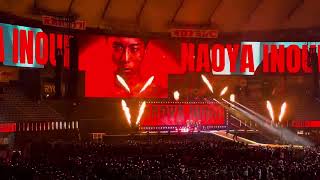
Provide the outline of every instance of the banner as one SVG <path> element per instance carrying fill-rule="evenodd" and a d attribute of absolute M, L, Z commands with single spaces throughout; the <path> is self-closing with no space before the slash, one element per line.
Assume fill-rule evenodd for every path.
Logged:
<path fill-rule="evenodd" d="M 43 25 L 53 26 L 55 27 L 68 28 L 78 30 L 85 30 L 86 28 L 86 22 L 81 20 L 76 20 L 71 22 L 71 21 L 66 18 L 58 18 L 50 16 L 42 16 L 42 21 Z"/>
<path fill-rule="evenodd" d="M 216 30 L 212 30 L 194 29 L 170 29 L 171 37 L 184 38 L 202 38 L 213 39 L 218 38 L 218 31 Z"/>
<path fill-rule="evenodd" d="M 213 126 L 211 125 L 217 126 L 225 124 L 225 111 L 223 107 L 217 104 L 213 103 L 203 104 L 205 103 L 198 103 L 172 104 L 169 103 L 165 104 L 159 104 L 147 103 L 145 111 L 140 123 L 140 126 L 181 126 L 179 127 L 186 126 Z"/>

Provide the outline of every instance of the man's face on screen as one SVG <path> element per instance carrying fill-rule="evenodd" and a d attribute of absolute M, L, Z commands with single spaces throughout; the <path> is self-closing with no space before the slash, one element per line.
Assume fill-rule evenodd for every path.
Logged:
<path fill-rule="evenodd" d="M 117 66 L 117 68 L 116 73 L 122 75 L 134 75 L 139 73 L 140 69 L 141 63 L 143 59 L 145 51 L 144 43 L 141 39 L 137 38 L 118 37 L 120 38 L 115 38 L 113 42 L 112 43 L 112 50 L 113 48 L 112 57 L 113 61 Z"/>

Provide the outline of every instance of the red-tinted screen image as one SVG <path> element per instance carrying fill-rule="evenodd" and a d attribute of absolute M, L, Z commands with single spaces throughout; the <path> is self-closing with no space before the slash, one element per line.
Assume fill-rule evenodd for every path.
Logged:
<path fill-rule="evenodd" d="M 85 93 L 86 97 L 151 97 L 164 98 L 168 96 L 168 75 L 173 74 L 182 73 L 182 71 L 179 58 L 176 52 L 172 52 L 172 50 L 180 50 L 179 43 L 175 43 L 171 46 L 168 42 L 157 40 L 146 40 L 141 38 L 127 37 L 90 36 L 86 36 L 79 38 L 79 62 L 80 70 L 85 71 Z"/>
<path fill-rule="evenodd" d="M 225 125 L 225 117 L 224 108 L 217 104 L 147 104 L 145 111 L 140 123 L 141 126 L 161 126 L 165 125 L 170 126 L 186 126 L 190 123 L 198 123 L 203 126 L 214 125 Z"/>

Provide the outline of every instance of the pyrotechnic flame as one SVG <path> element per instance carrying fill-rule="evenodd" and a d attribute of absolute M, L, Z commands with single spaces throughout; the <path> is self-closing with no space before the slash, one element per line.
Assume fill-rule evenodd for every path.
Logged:
<path fill-rule="evenodd" d="M 283 118 L 286 111 L 286 106 L 287 106 L 286 102 L 284 102 L 281 107 L 281 109 L 279 117 L 279 122 L 281 122 Z"/>
<path fill-rule="evenodd" d="M 129 87 L 123 78 L 119 75 L 115 76 L 117 77 L 117 79 L 124 88 L 130 93 L 130 88 Z"/>
<path fill-rule="evenodd" d="M 150 84 L 151 86 L 152 81 L 153 83 L 154 76 L 151 76 L 148 80 L 140 91 L 139 93 L 142 93 Z"/>
<path fill-rule="evenodd" d="M 228 86 L 224 87 L 220 94 L 220 96 L 222 96 L 227 92 L 228 88 Z"/>
<path fill-rule="evenodd" d="M 230 95 L 230 100 L 231 102 L 235 102 L 235 95 L 233 94 Z"/>
<path fill-rule="evenodd" d="M 213 89 L 208 79 L 203 75 L 201 75 L 202 79 L 212 93 L 213 93 Z"/>
<path fill-rule="evenodd" d="M 122 103 L 122 108 L 125 114 L 125 116 L 129 125 L 130 127 L 131 125 L 131 117 L 130 110 L 127 106 L 126 102 L 123 100 L 122 99 L 121 105 Z"/>
<path fill-rule="evenodd" d="M 139 113 L 137 118 L 136 125 L 138 125 L 139 124 L 141 119 L 144 112 L 144 110 L 146 106 L 146 102 L 144 101 L 141 105 L 139 111 Z"/>
<path fill-rule="evenodd" d="M 174 94 L 174 98 L 177 102 L 179 99 L 179 97 L 180 95 L 178 91 L 174 91 L 173 96 Z"/>
<path fill-rule="evenodd" d="M 273 122 L 274 120 L 274 114 L 272 106 L 270 102 L 271 101 L 267 101 L 267 108 L 269 112 L 270 116 L 272 120 Z"/>

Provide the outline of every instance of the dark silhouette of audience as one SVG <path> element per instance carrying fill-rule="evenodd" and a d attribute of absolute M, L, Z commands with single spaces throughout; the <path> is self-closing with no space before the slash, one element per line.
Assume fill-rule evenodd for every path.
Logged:
<path fill-rule="evenodd" d="M 320 171 L 319 154 L 319 149 L 315 148 L 281 148 L 255 147 L 230 141 L 222 141 L 209 137 L 195 139 L 177 138 L 171 139 L 171 138 L 152 140 L 130 140 L 126 143 L 112 144 L 87 142 L 75 143 L 36 144 L 31 146 L 31 152 L 30 156 L 14 153 L 10 161 L 6 162 L 2 161 L 0 167 L 1 179 L 318 179 Z"/>

